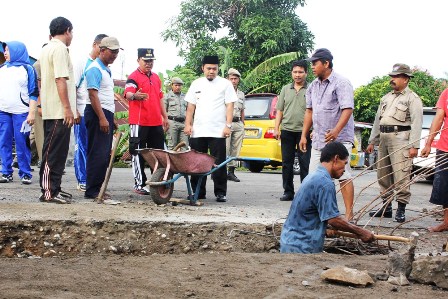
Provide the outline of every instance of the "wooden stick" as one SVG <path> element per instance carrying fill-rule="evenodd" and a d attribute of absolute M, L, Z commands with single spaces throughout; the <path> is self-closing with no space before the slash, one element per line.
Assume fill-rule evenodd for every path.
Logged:
<path fill-rule="evenodd" d="M 384 240 L 402 242 L 407 243 L 411 243 L 412 240 L 409 238 L 401 237 L 397 236 L 385 235 L 374 235 L 376 240 Z M 360 238 L 356 235 L 352 233 L 339 231 L 335 230 L 327 230 L 327 233 L 328 231 L 331 236 L 331 234 L 335 234 L 341 236 L 358 239 Z"/>
<path fill-rule="evenodd" d="M 191 205 L 191 201 L 186 199 L 172 198 L 168 201 L 170 202 L 178 204 Z M 202 202 L 198 201 L 193 205 L 198 206 L 202 206 L 205 204 Z"/>
<path fill-rule="evenodd" d="M 186 145 L 187 144 L 183 141 L 182 141 L 176 145 L 173 149 L 173 151 L 177 151 L 182 147 Z"/>
<path fill-rule="evenodd" d="M 116 153 L 117 148 L 121 138 L 122 132 L 117 132 L 116 137 L 113 143 L 110 158 L 109 165 L 107 169 L 105 178 L 102 185 L 99 193 L 97 197 L 97 202 L 102 202 L 103 200 L 104 195 L 106 191 L 107 187 L 111 174 L 113 166 L 113 164 Z"/>

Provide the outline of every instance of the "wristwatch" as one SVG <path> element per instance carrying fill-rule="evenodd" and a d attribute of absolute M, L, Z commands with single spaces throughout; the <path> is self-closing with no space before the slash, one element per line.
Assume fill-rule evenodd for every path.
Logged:
<path fill-rule="evenodd" d="M 226 124 L 226 128 L 227 126 L 230 130 L 232 128 L 232 124 L 230 123 L 231 124 Z"/>

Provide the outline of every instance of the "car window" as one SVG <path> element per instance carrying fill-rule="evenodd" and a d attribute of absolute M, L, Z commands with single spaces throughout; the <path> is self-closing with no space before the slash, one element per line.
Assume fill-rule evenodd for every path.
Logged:
<path fill-rule="evenodd" d="M 425 112 L 423 113 L 423 117 L 422 128 L 425 129 L 430 129 L 430 127 L 435 115 L 435 112 Z"/>
<path fill-rule="evenodd" d="M 269 118 L 269 106 L 271 99 L 269 98 L 259 98 L 255 97 L 253 98 L 246 98 L 245 107 L 244 114 L 245 112 L 245 118 Z"/>

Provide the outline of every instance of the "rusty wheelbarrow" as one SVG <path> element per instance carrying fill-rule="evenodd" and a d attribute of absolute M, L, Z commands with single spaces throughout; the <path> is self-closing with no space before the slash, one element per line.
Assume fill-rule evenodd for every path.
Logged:
<path fill-rule="evenodd" d="M 138 150 L 142 156 L 148 163 L 153 171 L 151 178 L 146 182 L 150 187 L 150 195 L 152 200 L 157 204 L 166 204 L 171 198 L 174 188 L 174 182 L 181 177 L 185 178 L 187 184 L 188 196 L 191 205 L 196 205 L 197 200 L 202 179 L 233 160 L 238 159 L 235 157 L 230 157 L 219 165 L 215 165 L 215 157 L 192 149 L 185 151 L 176 151 L 148 148 Z M 199 176 L 199 178 L 196 190 L 193 193 L 190 181 L 190 175 L 194 175 Z"/>

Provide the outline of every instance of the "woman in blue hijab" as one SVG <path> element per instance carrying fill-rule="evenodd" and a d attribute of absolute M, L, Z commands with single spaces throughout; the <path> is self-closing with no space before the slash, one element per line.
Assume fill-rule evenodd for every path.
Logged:
<path fill-rule="evenodd" d="M 4 43 L 2 45 L 6 62 L 0 66 L 0 154 L 2 162 L 2 176 L 0 176 L 0 183 L 7 183 L 13 180 L 12 156 L 13 140 L 14 139 L 19 170 L 18 174 L 23 184 L 31 184 L 31 154 L 29 140 L 29 132 L 31 127 L 34 123 L 37 100 L 39 94 L 35 69 L 29 63 L 29 56 L 26 47 L 23 43 L 16 41 Z"/>

